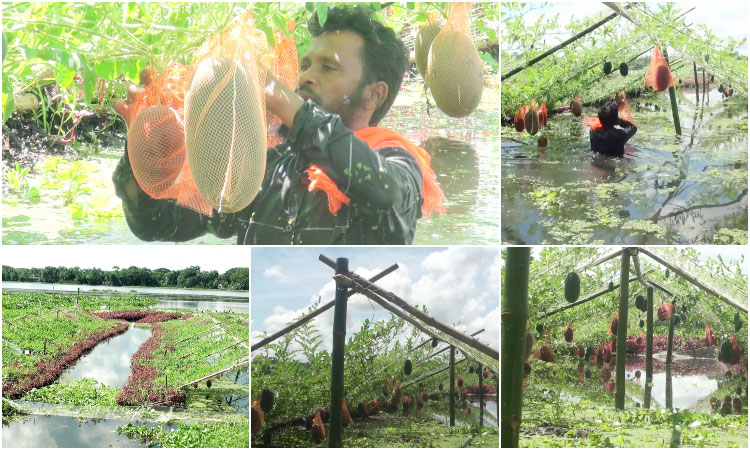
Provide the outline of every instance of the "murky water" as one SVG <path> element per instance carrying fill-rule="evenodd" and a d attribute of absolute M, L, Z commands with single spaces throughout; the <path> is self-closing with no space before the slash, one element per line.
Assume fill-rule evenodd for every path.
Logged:
<path fill-rule="evenodd" d="M 138 349 L 152 334 L 151 329 L 138 327 L 131 325 L 128 331 L 99 344 L 88 354 L 82 357 L 74 366 L 63 373 L 60 378 L 61 383 L 87 378 L 93 379 L 104 385 L 116 388 L 121 388 L 131 374 L 131 357 Z"/>
<path fill-rule="evenodd" d="M 468 416 L 460 408 L 458 402 L 456 403 L 455 418 L 456 425 L 467 425 L 476 426 L 479 422 L 479 403 L 478 396 L 471 396 L 467 399 L 471 403 L 472 413 Z M 498 422 L 497 409 L 498 405 L 495 397 L 487 395 L 485 402 L 484 418 L 483 425 L 486 427 L 498 427 Z M 450 416 L 448 402 L 435 403 L 429 401 L 425 407 L 425 411 L 440 421 L 449 424 L 450 422 Z"/>
<path fill-rule="evenodd" d="M 499 173 L 500 158 L 498 132 L 499 92 L 497 88 L 486 87 L 478 110 L 468 118 L 460 119 L 448 118 L 434 106 L 428 114 L 424 101 L 420 99 L 419 86 L 416 82 L 408 82 L 404 87 L 390 113 L 381 125 L 393 129 L 426 148 L 433 158 L 432 163 L 447 199 L 447 214 L 420 220 L 415 240 L 417 244 L 474 244 L 497 243 L 499 236 Z M 115 194 L 111 179 L 112 174 L 123 151 L 123 145 L 98 150 L 97 156 L 88 160 L 94 168 L 86 171 L 89 194 L 80 196 L 71 207 L 42 189 L 40 198 L 31 199 L 25 194 L 11 192 L 3 196 L 3 244 L 143 244 L 130 231 L 122 215 L 120 201 Z M 236 239 L 219 239 L 209 233 L 186 244 L 234 244 Z M 83 204 L 86 217 L 75 219 L 75 204 Z M 36 173 L 29 176 L 30 185 L 41 185 L 41 175 Z"/>
<path fill-rule="evenodd" d="M 678 92 L 682 136 L 675 136 L 667 92 L 630 101 L 638 131 L 626 147 L 626 156 L 620 160 L 592 156 L 588 136 L 581 120 L 568 113 L 553 116 L 545 129 L 533 138 L 507 127 L 503 127 L 502 162 L 502 238 L 504 242 L 532 244 L 546 243 L 567 244 L 597 243 L 610 244 L 706 243 L 743 244 L 747 242 L 747 167 L 748 161 L 747 100 L 736 97 L 723 101 L 714 88 L 696 107 L 695 97 L 688 92 Z M 536 146 L 538 136 L 548 136 L 549 146 L 543 150 Z M 596 116 L 596 110 L 587 109 L 583 115 Z"/>
<path fill-rule="evenodd" d="M 93 419 L 81 422 L 72 417 L 28 415 L 25 421 L 12 422 L 2 427 L 2 448 L 104 448 L 109 447 L 124 448 L 147 447 L 137 439 L 129 439 L 125 436 L 117 433 L 117 427 L 127 425 L 128 420 L 106 419 Z"/>
<path fill-rule="evenodd" d="M 92 295 L 108 297 L 120 297 L 135 294 L 152 297 L 159 301 L 152 309 L 169 308 L 174 308 L 207 311 L 243 313 L 249 315 L 249 292 L 210 290 L 136 287 L 91 286 L 85 285 L 20 282 L 3 282 L 2 291 L 28 291 L 67 294 L 77 293 L 79 289 L 87 295 Z"/>

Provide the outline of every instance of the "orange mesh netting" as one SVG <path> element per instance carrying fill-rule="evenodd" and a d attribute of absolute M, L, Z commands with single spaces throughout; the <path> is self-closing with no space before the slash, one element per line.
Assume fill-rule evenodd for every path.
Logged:
<path fill-rule="evenodd" d="M 616 100 L 618 104 L 618 117 L 635 125 L 635 121 L 629 104 L 625 98 L 625 94 L 623 91 L 619 91 L 616 96 Z M 603 127 L 598 117 L 584 117 L 584 125 L 595 130 Z"/>
<path fill-rule="evenodd" d="M 651 66 L 649 71 L 644 78 L 646 83 L 655 91 L 660 92 L 674 86 L 677 82 L 677 78 L 672 73 L 666 60 L 662 55 L 657 46 L 654 46 L 652 53 Z"/>
<path fill-rule="evenodd" d="M 274 35 L 275 44 L 270 53 L 270 60 L 267 66 L 276 78 L 288 88 L 293 91 L 295 90 L 297 81 L 299 77 L 298 60 L 298 54 L 293 32 L 296 27 L 296 22 L 292 19 L 287 24 L 287 29 L 290 33 L 288 37 L 280 30 L 275 30 Z M 268 129 L 267 145 L 271 147 L 283 142 L 283 138 L 278 134 L 278 130 L 281 124 L 281 119 L 274 115 L 268 112 L 266 118 Z"/>
<path fill-rule="evenodd" d="M 423 189 L 423 197 L 422 211 L 427 219 L 434 211 L 442 214 L 446 211 L 444 206 L 445 198 L 442 190 L 437 182 L 437 177 L 430 164 L 431 157 L 424 149 L 414 144 L 394 131 L 380 127 L 368 127 L 353 132 L 355 136 L 365 142 L 374 150 L 392 147 L 403 148 L 410 152 L 419 163 L 423 178 L 422 191 Z M 310 182 L 308 189 L 311 193 L 315 188 L 324 191 L 328 196 L 329 211 L 333 214 L 337 214 L 343 204 L 349 205 L 350 200 L 344 193 L 340 191 L 334 181 L 317 166 L 313 165 L 306 171 Z"/>
<path fill-rule="evenodd" d="M 293 38 L 287 38 L 279 31 L 276 36 L 277 47 L 270 51 L 264 34 L 255 28 L 250 11 L 244 13 L 225 29 L 205 42 L 197 52 L 190 66 L 171 64 L 160 74 L 151 73 L 152 81 L 130 106 L 128 140 L 129 159 L 137 182 L 148 195 L 157 199 L 168 198 L 177 200 L 180 205 L 208 215 L 215 209 L 221 212 L 236 212 L 249 205 L 259 190 L 265 171 L 265 147 L 279 143 L 278 135 L 266 133 L 269 122 L 265 114 L 264 88 L 267 68 L 289 87 L 293 87 L 297 77 L 297 56 Z"/>

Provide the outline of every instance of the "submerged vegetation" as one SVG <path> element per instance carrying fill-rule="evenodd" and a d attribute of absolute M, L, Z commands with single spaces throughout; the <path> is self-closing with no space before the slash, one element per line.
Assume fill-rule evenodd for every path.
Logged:
<path fill-rule="evenodd" d="M 504 70 L 502 88 L 502 241 L 515 244 L 747 244 L 747 57 L 742 50 L 747 44 L 746 38 L 722 38 L 706 25 L 691 25 L 692 17 L 707 7 L 683 8 L 679 3 L 644 4 L 629 2 L 615 7 L 612 3 L 603 13 L 570 17 L 568 24 L 554 14 L 554 4 L 502 3 L 503 40 L 500 44 Z M 637 125 L 637 132 L 626 144 L 624 158 L 606 157 L 592 153 L 589 135 L 600 107 L 620 94 L 631 113 L 619 115 Z M 652 49 L 659 48 L 668 58 L 674 86 L 656 91 L 644 80 L 653 68 Z M 549 109 L 549 123 L 531 131 L 513 127 L 516 116 L 534 100 Z M 548 55 L 558 42 L 571 42 Z M 610 70 L 624 63 L 628 71 Z M 616 15 L 609 7 L 617 9 L 623 14 Z M 731 95 L 723 88 L 732 85 Z"/>

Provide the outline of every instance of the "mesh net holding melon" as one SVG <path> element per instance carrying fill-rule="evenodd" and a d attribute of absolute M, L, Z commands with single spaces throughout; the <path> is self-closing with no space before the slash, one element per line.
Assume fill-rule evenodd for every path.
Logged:
<path fill-rule="evenodd" d="M 471 36 L 469 19 L 472 3 L 468 2 L 456 2 L 451 4 L 449 19 L 432 41 L 428 54 L 426 83 L 429 87 L 436 104 L 443 112 L 452 117 L 465 117 L 472 113 L 478 106 L 481 99 L 484 82 L 483 77 L 483 66 Z"/>
<path fill-rule="evenodd" d="M 676 85 L 677 83 L 677 77 L 672 74 L 668 63 L 659 50 L 657 46 L 653 46 L 651 64 L 649 72 L 644 77 L 646 83 L 655 91 L 660 92 Z"/>
<path fill-rule="evenodd" d="M 248 206 L 257 194 L 265 174 L 265 154 L 267 146 L 278 144 L 281 139 L 273 131 L 279 123 L 265 109 L 264 87 L 268 70 L 289 87 L 293 87 L 297 77 L 296 47 L 292 38 L 276 35 L 276 48 L 268 49 L 265 35 L 255 28 L 251 13 L 245 12 L 225 29 L 205 42 L 197 52 L 190 66 L 172 63 L 162 73 L 153 75 L 152 82 L 134 100 L 129 117 L 128 154 L 136 181 L 149 196 L 156 199 L 174 199 L 180 205 L 210 216 L 214 209 L 220 212 L 236 212 Z"/>

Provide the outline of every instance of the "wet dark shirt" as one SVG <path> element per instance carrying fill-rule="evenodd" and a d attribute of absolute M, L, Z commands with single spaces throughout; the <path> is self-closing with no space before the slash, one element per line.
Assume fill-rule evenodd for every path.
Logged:
<path fill-rule="evenodd" d="M 602 154 L 606 156 L 621 157 L 624 155 L 624 144 L 636 133 L 637 129 L 635 125 L 619 118 L 617 125 L 621 125 L 622 129 L 612 127 L 608 129 L 602 128 L 590 130 L 590 138 L 591 148 L 593 152 Z"/>
<path fill-rule="evenodd" d="M 210 217 L 180 206 L 173 200 L 157 200 L 150 197 L 138 187 L 138 199 L 130 202 L 125 193 L 125 184 L 134 178 L 126 150 L 113 176 L 116 193 L 122 199 L 125 218 L 132 232 L 140 239 L 146 241 L 188 241 L 210 232 L 221 238 L 236 237 L 239 244 L 412 244 L 417 221 L 421 216 L 422 194 L 422 174 L 417 161 L 407 150 L 400 148 L 386 148 L 374 151 L 342 123 L 339 115 L 329 113 L 309 100 L 298 110 L 286 141 L 267 150 L 266 174 L 260 191 L 251 204 L 242 211 L 231 214 L 214 212 Z M 309 193 L 306 171 L 312 163 L 320 167 L 350 199 L 350 205 L 343 205 L 336 215 L 329 213 L 327 195 L 319 189 Z"/>

